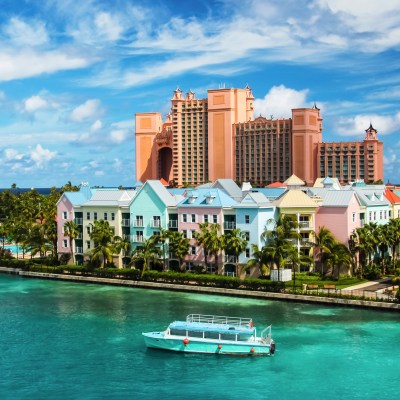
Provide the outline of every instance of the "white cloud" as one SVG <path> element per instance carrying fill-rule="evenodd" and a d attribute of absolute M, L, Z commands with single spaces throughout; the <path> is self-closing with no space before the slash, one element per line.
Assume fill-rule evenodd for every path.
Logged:
<path fill-rule="evenodd" d="M 75 121 L 76 122 L 81 122 L 88 119 L 92 118 L 98 115 L 102 112 L 101 108 L 101 104 L 99 100 L 97 99 L 91 99 L 89 100 L 75 108 L 72 112 L 70 116 L 71 120 Z"/>
<path fill-rule="evenodd" d="M 97 120 L 91 125 L 90 130 L 93 132 L 97 131 L 102 128 L 103 124 L 102 124 L 101 120 Z"/>
<path fill-rule="evenodd" d="M 20 160 L 25 156 L 16 150 L 11 148 L 4 150 L 4 153 L 6 160 Z"/>
<path fill-rule="evenodd" d="M 59 50 L 55 51 L 37 52 L 32 50 L 16 51 L 15 49 L 11 50 L 5 50 L 0 47 L 0 81 L 8 81 L 18 79 L 31 77 L 47 73 L 53 73 L 59 71 L 82 68 L 88 66 L 90 62 L 89 58 L 85 58 L 66 51 L 64 52 Z"/>
<path fill-rule="evenodd" d="M 49 39 L 44 22 L 40 21 L 30 20 L 28 23 L 16 17 L 10 19 L 8 24 L 3 28 L 3 32 L 8 36 L 11 42 L 18 46 L 40 46 L 47 43 Z"/>
<path fill-rule="evenodd" d="M 121 170 L 123 166 L 122 162 L 117 158 L 115 158 L 114 161 L 113 168 L 116 170 Z"/>
<path fill-rule="evenodd" d="M 104 176 L 105 175 L 104 171 L 100 171 L 99 170 L 95 171 L 94 175 L 97 176 Z"/>
<path fill-rule="evenodd" d="M 121 143 L 126 140 L 127 136 L 129 135 L 129 131 L 120 129 L 121 130 L 112 130 L 110 134 L 111 141 L 115 143 Z"/>
<path fill-rule="evenodd" d="M 30 112 L 34 112 L 40 109 L 42 109 L 48 107 L 48 102 L 44 98 L 39 95 L 37 95 L 29 98 L 24 101 L 24 107 L 25 111 Z"/>
<path fill-rule="evenodd" d="M 34 162 L 36 166 L 40 168 L 44 166 L 43 165 L 48 163 L 49 161 L 55 157 L 57 153 L 44 148 L 39 144 L 37 144 L 36 148 L 30 152 L 30 156 L 32 161 Z"/>
<path fill-rule="evenodd" d="M 282 85 L 272 87 L 263 99 L 255 99 L 255 116 L 262 115 L 266 117 L 273 115 L 274 118 L 279 118 L 283 117 L 287 118 L 291 117 L 291 108 L 299 108 L 307 106 L 306 97 L 307 99 L 308 89 L 298 91 L 294 89 L 288 88 Z"/>
<path fill-rule="evenodd" d="M 101 13 L 96 14 L 94 22 L 97 29 L 98 33 L 102 34 L 110 40 L 118 40 L 123 32 L 123 28 L 121 23 L 118 17 L 109 13 L 103 12 L 99 12 Z"/>
<path fill-rule="evenodd" d="M 393 115 L 379 115 L 375 114 L 363 115 L 358 115 L 351 117 L 347 117 L 339 118 L 335 123 L 336 133 L 343 136 L 353 136 L 356 134 L 364 134 L 365 130 L 372 124 L 374 128 L 378 130 L 378 135 L 387 135 L 397 131 L 400 124 L 400 112 Z"/>

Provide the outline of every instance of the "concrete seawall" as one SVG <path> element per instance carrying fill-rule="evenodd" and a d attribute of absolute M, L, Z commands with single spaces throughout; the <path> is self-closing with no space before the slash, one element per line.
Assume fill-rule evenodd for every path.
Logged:
<path fill-rule="evenodd" d="M 282 293 L 262 292 L 245 290 L 232 289 L 187 285 L 128 280 L 120 279 L 102 278 L 77 275 L 59 274 L 39 272 L 24 271 L 13 268 L 0 267 L 0 272 L 18 275 L 23 277 L 66 281 L 130 287 L 145 288 L 157 290 L 170 290 L 197 293 L 219 295 L 235 297 L 255 298 L 265 300 L 275 300 L 299 302 L 316 303 L 323 305 L 336 306 L 358 307 L 394 311 L 400 311 L 400 304 L 396 303 L 377 302 L 373 301 L 336 298 L 314 296 Z"/>

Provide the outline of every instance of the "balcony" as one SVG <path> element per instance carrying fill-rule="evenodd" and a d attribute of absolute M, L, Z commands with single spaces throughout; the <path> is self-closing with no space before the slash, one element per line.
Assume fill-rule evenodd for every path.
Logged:
<path fill-rule="evenodd" d="M 143 243 L 144 241 L 144 236 L 140 235 L 133 235 L 132 237 L 132 241 L 135 242 Z"/>
<path fill-rule="evenodd" d="M 225 221 L 224 224 L 224 230 L 232 230 L 236 228 L 236 222 L 234 221 Z"/>
<path fill-rule="evenodd" d="M 121 224 L 121 226 L 125 227 L 129 227 L 130 225 L 130 219 L 122 219 Z"/>
<path fill-rule="evenodd" d="M 152 220 L 150 224 L 151 228 L 160 228 L 161 226 L 161 221 L 159 220 Z"/>
<path fill-rule="evenodd" d="M 236 256 L 232 255 L 225 255 L 224 258 L 224 263 L 236 263 L 238 262 L 238 258 Z"/>
<path fill-rule="evenodd" d="M 79 239 L 77 240 L 82 239 L 83 239 L 83 234 L 81 231 L 76 237 L 75 239 Z"/>
<path fill-rule="evenodd" d="M 75 249 L 75 254 L 83 254 L 83 247 L 80 247 L 76 246 Z"/>
<path fill-rule="evenodd" d="M 310 221 L 300 221 L 299 224 L 299 228 L 302 229 L 310 229 L 311 227 Z"/>
<path fill-rule="evenodd" d="M 75 218 L 74 220 L 77 225 L 82 225 L 83 223 L 83 218 Z"/>
<path fill-rule="evenodd" d="M 134 219 L 133 226 L 136 227 L 144 227 L 144 224 L 142 219 L 136 219 L 135 221 Z"/>

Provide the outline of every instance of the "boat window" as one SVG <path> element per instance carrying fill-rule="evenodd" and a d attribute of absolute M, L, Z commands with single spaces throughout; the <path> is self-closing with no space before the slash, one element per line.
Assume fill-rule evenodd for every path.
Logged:
<path fill-rule="evenodd" d="M 189 335 L 188 336 L 190 337 L 203 338 L 203 332 L 188 331 L 190 332 L 188 332 Z"/>
<path fill-rule="evenodd" d="M 170 329 L 170 334 L 173 335 L 182 336 L 186 336 L 186 331 L 182 330 L 174 329 Z"/>
<path fill-rule="evenodd" d="M 232 334 L 221 334 L 221 339 L 224 340 L 235 340 L 236 336 L 237 335 L 232 332 Z"/>
<path fill-rule="evenodd" d="M 205 338 L 212 339 L 219 339 L 219 334 L 216 332 L 205 332 Z"/>

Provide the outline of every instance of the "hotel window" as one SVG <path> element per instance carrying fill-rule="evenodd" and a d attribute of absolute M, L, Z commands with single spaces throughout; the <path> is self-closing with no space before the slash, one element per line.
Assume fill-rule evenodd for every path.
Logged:
<path fill-rule="evenodd" d="M 245 215 L 245 224 L 249 224 L 250 222 L 250 216 L 249 215 Z"/>
<path fill-rule="evenodd" d="M 90 212 L 87 212 L 86 217 L 87 220 L 90 220 Z"/>
<path fill-rule="evenodd" d="M 218 219 L 217 215 L 213 215 L 213 223 L 216 224 L 218 223 Z"/>
<path fill-rule="evenodd" d="M 67 213 L 68 212 L 64 211 L 63 210 L 62 217 L 64 220 L 67 219 Z"/>
<path fill-rule="evenodd" d="M 104 220 L 107 221 L 108 217 L 108 215 L 106 211 L 104 214 Z"/>

